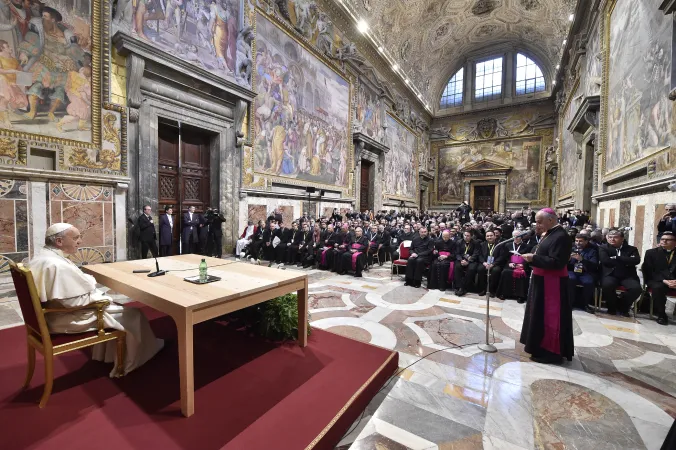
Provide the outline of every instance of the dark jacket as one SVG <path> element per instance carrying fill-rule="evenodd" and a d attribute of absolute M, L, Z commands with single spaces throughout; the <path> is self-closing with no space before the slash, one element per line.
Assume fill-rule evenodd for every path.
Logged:
<path fill-rule="evenodd" d="M 494 259 L 493 265 L 503 267 L 506 263 L 508 259 L 508 254 L 504 244 L 496 247 L 497 243 L 495 242 L 492 255 Z M 488 257 L 491 256 L 488 246 L 488 242 L 485 241 L 480 244 L 478 252 L 478 262 L 482 264 L 488 262 Z"/>
<path fill-rule="evenodd" d="M 434 248 L 434 242 L 428 235 L 423 238 L 417 235 L 412 241 L 409 251 L 410 255 L 416 253 L 418 258 L 427 258 L 429 259 L 432 255 Z"/>
<path fill-rule="evenodd" d="M 589 244 L 582 249 L 580 253 L 583 258 L 581 262 L 584 269 L 584 273 L 588 273 L 594 275 L 598 274 L 599 270 L 599 257 L 597 248 L 591 244 Z M 570 258 L 568 265 L 568 270 L 573 272 L 578 261 L 576 259 Z"/>
<path fill-rule="evenodd" d="M 209 224 L 209 228 L 208 233 L 216 236 L 223 236 L 222 226 L 221 225 L 227 221 L 222 214 L 217 214 L 219 215 L 214 216 L 211 223 Z M 256 225 L 254 228 L 257 229 Z M 255 229 L 254 232 L 255 235 Z"/>
<path fill-rule="evenodd" d="M 448 258 L 449 262 L 455 260 L 455 254 L 456 244 L 453 239 L 449 239 L 448 241 L 444 241 L 443 238 L 438 238 L 440 239 L 435 240 L 434 246 L 434 250 L 436 251 L 435 257 L 439 257 L 438 252 L 448 252 L 451 254 Z"/>
<path fill-rule="evenodd" d="M 642 270 L 645 281 L 655 281 L 672 280 L 676 279 L 676 249 L 671 252 L 672 254 L 671 261 L 668 265 L 668 254 L 663 248 L 654 248 L 646 251 L 644 258 L 644 262 L 642 266 Z"/>
<path fill-rule="evenodd" d="M 140 232 L 140 241 L 152 241 L 156 240 L 156 232 L 154 224 L 151 217 L 146 216 L 145 214 L 141 214 L 138 219 L 138 225 Z"/>
<path fill-rule="evenodd" d="M 609 244 L 599 245 L 599 259 L 602 266 L 602 277 L 611 276 L 620 279 L 625 279 L 630 278 L 638 280 L 638 276 L 636 271 L 636 267 L 641 261 L 639 253 L 636 247 L 630 245 L 624 242 L 620 249 L 620 256 L 617 256 L 617 250 Z"/>
<path fill-rule="evenodd" d="M 192 221 L 190 221 L 188 212 L 183 213 L 182 234 L 183 240 L 187 240 L 191 233 L 195 241 L 198 237 L 199 219 L 199 214 L 195 213 L 192 214 Z"/>
<path fill-rule="evenodd" d="M 658 224 L 658 240 L 665 231 L 670 231 L 676 234 L 676 217 L 671 217 L 673 218 L 669 218 L 662 220 L 660 220 Z"/>
<path fill-rule="evenodd" d="M 478 259 L 479 250 L 479 246 L 476 241 L 473 240 L 468 244 L 463 240 L 456 242 L 456 260 L 461 262 L 464 258 L 469 262 L 476 262 Z"/>
<path fill-rule="evenodd" d="M 173 230 L 169 223 L 168 216 L 164 214 L 160 216 L 159 232 L 160 234 L 159 241 L 159 245 L 164 246 L 168 245 L 172 245 L 173 239 Z M 172 217 L 173 221 L 173 226 L 176 226 L 176 217 Z"/>

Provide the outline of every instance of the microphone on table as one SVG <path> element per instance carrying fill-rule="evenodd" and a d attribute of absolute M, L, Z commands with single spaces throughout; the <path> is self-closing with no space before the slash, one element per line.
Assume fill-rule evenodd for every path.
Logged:
<path fill-rule="evenodd" d="M 159 263 L 157 257 L 154 255 L 153 254 L 156 264 L 156 271 L 148 274 L 147 276 L 150 277 L 155 277 L 164 275 L 168 272 L 167 271 L 163 270 L 160 270 L 159 265 Z"/>

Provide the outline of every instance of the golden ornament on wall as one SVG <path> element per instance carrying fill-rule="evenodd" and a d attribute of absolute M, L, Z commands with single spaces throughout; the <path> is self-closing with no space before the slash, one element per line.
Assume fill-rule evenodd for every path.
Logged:
<path fill-rule="evenodd" d="M 0 156 L 3 156 L 13 158 L 17 158 L 17 148 L 15 140 L 10 138 L 0 138 Z"/>

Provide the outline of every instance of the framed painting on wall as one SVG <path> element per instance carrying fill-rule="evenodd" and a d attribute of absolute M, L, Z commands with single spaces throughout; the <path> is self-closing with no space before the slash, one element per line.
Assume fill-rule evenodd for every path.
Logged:
<path fill-rule="evenodd" d="M 392 199 L 417 202 L 418 180 L 418 135 L 405 125 L 394 115 L 387 113 L 386 118 L 387 129 L 386 136 L 386 142 L 390 150 L 385 157 L 385 179 L 384 194 Z"/>

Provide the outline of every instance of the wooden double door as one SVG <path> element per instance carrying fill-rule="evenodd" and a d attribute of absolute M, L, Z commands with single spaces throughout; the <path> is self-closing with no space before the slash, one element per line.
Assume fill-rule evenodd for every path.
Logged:
<path fill-rule="evenodd" d="M 373 163 L 369 161 L 363 160 L 361 162 L 360 194 L 360 211 L 363 212 L 367 210 L 372 210 L 373 208 L 371 205 L 370 201 L 373 197 L 371 194 L 372 185 L 373 185 L 371 178 L 371 172 L 373 167 Z"/>
<path fill-rule="evenodd" d="M 487 185 L 483 186 L 474 186 L 474 205 L 472 205 L 474 210 L 485 211 L 493 211 L 495 207 L 496 189 L 496 185 Z"/>
<path fill-rule="evenodd" d="M 173 254 L 179 254 L 180 229 L 182 229 L 181 222 L 184 213 L 193 205 L 196 209 L 196 213 L 203 213 L 210 205 L 210 144 L 211 136 L 197 129 L 184 127 L 181 131 L 180 140 L 178 127 L 173 125 L 160 123 L 158 129 L 158 192 L 159 216 L 165 214 L 165 206 L 173 207 L 174 226 L 173 231 Z"/>

